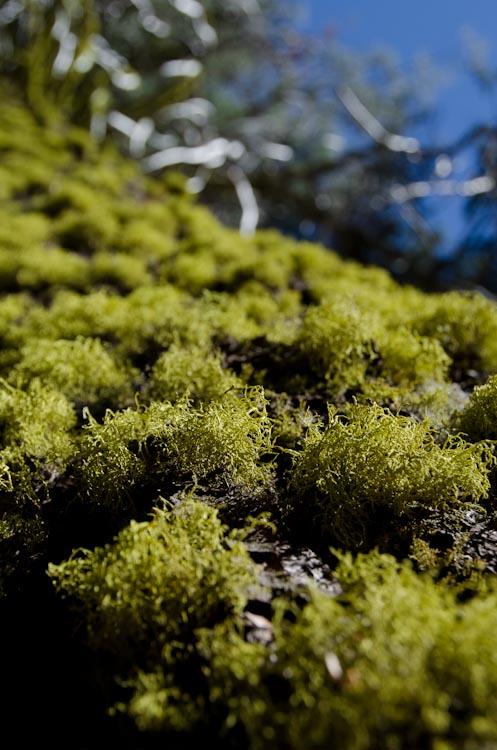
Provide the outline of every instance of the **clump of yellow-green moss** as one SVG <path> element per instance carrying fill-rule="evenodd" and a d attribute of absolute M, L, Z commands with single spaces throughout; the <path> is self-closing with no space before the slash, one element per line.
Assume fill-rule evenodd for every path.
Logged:
<path fill-rule="evenodd" d="M 495 523 L 495 470 L 497 347 L 497 304 L 475 293 L 428 294 L 396 284 L 385 271 L 345 261 L 331 251 L 263 230 L 248 238 L 222 227 L 208 211 L 195 205 L 176 174 L 150 180 L 108 144 L 95 144 L 87 133 L 55 119 L 43 128 L 10 91 L 1 91 L 0 128 L 0 608 L 13 644 L 10 676 L 45 674 L 46 639 L 50 640 L 51 673 L 58 675 L 57 691 L 36 691 L 70 705 L 80 721 L 84 694 L 96 696 L 92 716 L 84 719 L 95 742 L 104 724 L 111 744 L 126 731 L 136 747 L 169 742 L 173 748 L 206 736 L 225 748 L 299 748 L 468 750 L 497 744 L 495 583 L 492 556 L 479 554 L 478 533 L 488 546 Z M 312 554 L 322 567 L 317 588 L 293 571 Z M 41 617 L 45 627 L 25 629 Z"/>

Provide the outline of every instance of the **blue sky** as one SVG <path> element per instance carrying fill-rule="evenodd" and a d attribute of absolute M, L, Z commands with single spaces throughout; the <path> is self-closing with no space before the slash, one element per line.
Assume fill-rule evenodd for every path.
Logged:
<path fill-rule="evenodd" d="M 447 73 L 445 86 L 440 93 L 446 114 L 445 126 L 449 133 L 457 132 L 482 115 L 486 117 L 497 114 L 497 104 L 481 94 L 463 71 L 463 42 L 469 31 L 474 31 L 482 41 L 487 41 L 489 61 L 496 63 L 496 47 L 491 43 L 497 31 L 497 0 L 419 0 L 415 3 L 406 3 L 399 0 L 349 0 L 341 3 L 325 0 L 303 0 L 308 18 L 307 23 L 308 28 L 315 30 L 331 27 L 338 42 L 352 49 L 364 52 L 379 47 L 385 47 L 394 51 L 403 65 L 410 67 L 417 56 L 426 52 Z"/>
<path fill-rule="evenodd" d="M 308 31 L 319 31 L 327 27 L 332 29 L 334 37 L 340 44 L 350 49 L 365 52 L 382 47 L 394 52 L 402 66 L 408 69 L 412 67 L 417 56 L 427 53 L 444 74 L 436 99 L 439 106 L 435 137 L 442 142 L 454 139 L 476 122 L 497 120 L 497 90 L 492 97 L 482 92 L 464 69 L 464 42 L 474 33 L 483 44 L 482 51 L 497 69 L 497 44 L 492 43 L 497 31 L 497 0 L 419 0 L 415 3 L 407 3 L 400 0 L 344 0 L 338 3 L 331 0 L 301 0 L 307 16 L 305 24 Z M 452 202 L 450 206 L 444 201 L 445 227 L 449 235 L 455 236 L 463 225 L 456 199 L 444 199 Z"/>

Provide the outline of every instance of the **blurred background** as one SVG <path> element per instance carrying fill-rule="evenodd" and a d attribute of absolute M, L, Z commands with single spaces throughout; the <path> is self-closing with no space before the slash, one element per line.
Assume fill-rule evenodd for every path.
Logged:
<path fill-rule="evenodd" d="M 188 189 L 228 224 L 249 235 L 259 227 L 272 227 L 300 239 L 318 241 L 347 257 L 388 268 L 399 281 L 437 290 L 458 287 L 497 293 L 497 57 L 491 42 L 497 19 L 497 6 L 490 0 L 452 0 L 451 5 L 422 0 L 409 7 L 394 0 L 334 2 L 319 0 L 9 0 L 0 3 L 0 75 L 16 88 L 42 120 L 65 118 L 90 130 L 95 141 L 110 139 L 154 177 L 172 169 L 182 171 Z"/>

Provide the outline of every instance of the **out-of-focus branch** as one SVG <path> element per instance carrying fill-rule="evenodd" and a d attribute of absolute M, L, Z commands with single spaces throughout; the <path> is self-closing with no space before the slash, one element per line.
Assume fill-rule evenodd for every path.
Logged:
<path fill-rule="evenodd" d="M 145 172 L 154 172 L 169 166 L 180 164 L 201 164 L 210 168 L 220 167 L 229 159 L 235 160 L 241 157 L 244 151 L 244 145 L 238 141 L 230 141 L 225 138 L 215 138 L 205 144 L 193 147 L 183 146 L 173 147 L 154 153 L 142 160 L 142 166 Z"/>
<path fill-rule="evenodd" d="M 392 133 L 385 128 L 364 105 L 348 85 L 337 90 L 337 96 L 345 108 L 352 117 L 372 139 L 378 143 L 383 145 L 392 151 L 410 154 L 415 154 L 420 152 L 420 145 L 417 139 L 412 137 L 408 137 Z"/>
<path fill-rule="evenodd" d="M 447 196 L 455 196 L 472 197 L 481 194 L 488 193 L 495 189 L 496 185 L 496 181 L 493 177 L 486 175 L 465 180 L 448 180 L 418 181 L 403 185 L 399 184 L 395 185 L 389 190 L 388 195 L 393 202 L 401 204 L 411 200 L 428 197 L 432 195 Z"/>
<path fill-rule="evenodd" d="M 241 168 L 237 165 L 231 165 L 228 170 L 228 177 L 233 184 L 242 210 L 242 214 L 240 222 L 240 233 L 248 236 L 253 235 L 257 227 L 259 220 L 259 209 L 256 197 L 250 182 Z"/>

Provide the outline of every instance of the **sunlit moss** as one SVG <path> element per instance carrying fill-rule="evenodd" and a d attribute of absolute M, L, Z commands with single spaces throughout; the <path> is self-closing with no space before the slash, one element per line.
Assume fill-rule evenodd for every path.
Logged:
<path fill-rule="evenodd" d="M 87 405 L 104 404 L 123 405 L 132 400 L 133 392 L 132 388 L 133 372 L 114 359 L 99 339 L 78 337 L 74 340 L 62 340 L 38 339 L 32 340 L 20 350 L 20 360 L 11 371 L 10 380 L 15 384 L 25 384 L 35 378 L 48 387 L 63 394 L 79 408 Z"/>
<path fill-rule="evenodd" d="M 408 513 L 419 505 L 439 508 L 464 501 L 483 501 L 490 492 L 489 472 L 494 464 L 492 445 L 484 442 L 471 444 L 454 435 L 440 445 L 429 421 L 418 422 L 411 417 L 397 415 L 374 404 L 357 404 L 348 407 L 347 416 L 341 416 L 331 409 L 327 427 L 321 432 L 316 429 L 309 435 L 303 451 L 297 458 L 290 487 L 325 536 L 359 548 L 366 543 L 371 514 L 383 506 L 396 514 Z"/>
<path fill-rule="evenodd" d="M 340 297 L 308 310 L 295 344 L 305 357 L 318 380 L 324 382 L 335 396 L 349 389 L 359 388 L 364 382 L 369 361 L 373 358 L 374 313 L 369 319 L 357 308 L 352 300 Z"/>
<path fill-rule="evenodd" d="M 207 349 L 200 347 L 181 347 L 177 345 L 173 345 L 160 356 L 153 366 L 149 377 L 147 393 L 151 399 L 158 401 L 175 401 L 182 397 L 186 396 L 197 403 L 202 402 L 206 403 L 215 399 L 219 399 L 229 392 L 239 390 L 242 384 L 234 374 L 224 369 L 219 355 L 213 354 Z"/>
<path fill-rule="evenodd" d="M 197 501 L 184 499 L 177 507 L 165 505 L 156 509 L 151 520 L 139 523 L 132 521 L 112 543 L 92 551 L 77 551 L 68 561 L 49 567 L 49 573 L 58 591 L 78 609 L 83 617 L 91 646 L 117 655 L 120 662 L 128 667 L 148 664 L 150 657 L 158 659 L 162 648 L 174 640 L 183 639 L 191 641 L 197 628 L 209 627 L 242 611 L 247 599 L 249 586 L 255 583 L 255 568 L 241 542 L 220 524 L 216 511 Z"/>
<path fill-rule="evenodd" d="M 437 340 L 426 337 L 422 337 L 405 329 L 400 328 L 394 331 L 385 332 L 377 337 L 377 344 L 382 362 L 381 367 L 381 376 L 387 380 L 399 385 L 408 385 L 411 389 L 423 383 L 437 381 L 442 382 L 446 380 L 451 360 Z"/>
<path fill-rule="evenodd" d="M 120 504 L 128 495 L 137 493 L 142 486 L 152 481 L 157 488 L 207 482 L 211 489 L 226 490 L 235 485 L 249 487 L 255 495 L 266 488 L 270 479 L 270 465 L 260 461 L 262 455 L 271 453 L 270 422 L 267 416 L 264 396 L 258 388 L 234 399 L 231 394 L 195 408 L 186 397 L 174 404 L 153 402 L 147 407 L 137 410 L 129 409 L 115 413 L 108 411 L 101 425 L 90 416 L 81 447 L 82 473 L 81 481 L 88 496 L 118 510 Z"/>
<path fill-rule="evenodd" d="M 348 750 L 472 750 L 496 745 L 495 595 L 489 574 L 474 560 L 465 591 L 457 585 L 458 537 L 442 555 L 430 543 L 428 529 L 471 511 L 491 530 L 495 505 L 497 305 L 477 294 L 428 294 L 396 284 L 385 271 L 344 261 L 327 249 L 264 231 L 247 238 L 223 227 L 206 209 L 196 206 L 176 174 L 151 181 L 112 148 L 67 125 L 54 112 L 44 128 L 8 94 L 0 106 L 0 376 L 0 597 L 44 574 L 47 560 L 59 561 L 82 543 L 88 549 L 49 569 L 57 590 L 73 613 L 76 634 L 88 633 L 88 668 L 97 674 L 103 713 L 115 700 L 114 717 L 124 714 L 155 743 L 183 742 L 210 732 L 221 746 L 279 750 L 332 747 Z M 387 556 L 341 557 L 336 573 L 341 593 L 333 599 L 279 582 L 279 546 L 287 536 L 333 565 L 328 543 L 354 551 L 378 547 L 416 561 L 417 571 Z M 233 525 L 260 508 L 270 508 L 277 533 L 270 565 L 255 568 L 237 533 L 224 529 L 210 506 L 184 497 L 186 492 L 218 506 Z M 257 583 L 256 572 L 286 594 L 271 610 L 272 590 L 250 603 L 264 610 L 264 638 L 251 632 L 254 613 L 244 611 Z M 441 563 L 453 568 L 440 582 L 421 576 L 418 570 L 440 570 Z"/>
<path fill-rule="evenodd" d="M 426 298 L 426 302 L 413 324 L 422 333 L 437 339 L 460 368 L 477 368 L 489 373 L 497 370 L 497 307 L 494 302 L 480 295 L 458 292 L 452 292 L 442 295 L 437 295 Z"/>
<path fill-rule="evenodd" d="M 480 386 L 476 386 L 470 396 L 468 401 L 456 420 L 457 426 L 472 440 L 479 440 L 486 439 L 497 440 L 497 376 L 495 375 L 490 377 L 484 385 Z"/>

